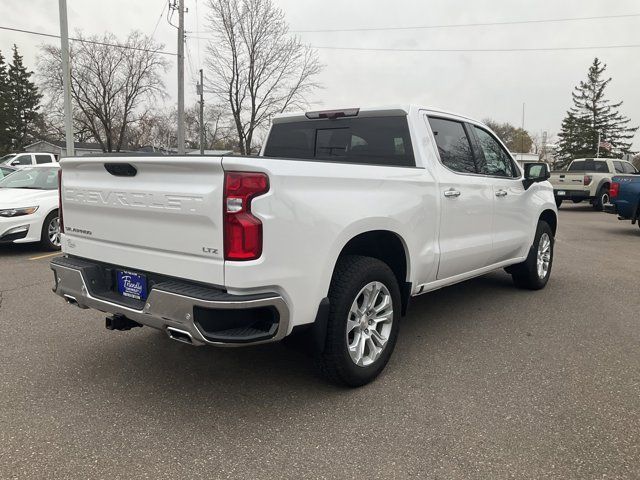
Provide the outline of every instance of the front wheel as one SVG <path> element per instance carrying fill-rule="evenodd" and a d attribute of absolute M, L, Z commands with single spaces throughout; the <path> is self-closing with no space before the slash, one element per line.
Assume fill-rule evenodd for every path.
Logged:
<path fill-rule="evenodd" d="M 387 264 L 377 259 L 353 255 L 340 259 L 333 276 L 329 292 L 330 310 L 324 349 L 318 360 L 321 373 L 333 383 L 354 387 L 365 385 L 377 377 L 386 365 L 393 351 L 398 336 L 401 305 L 400 290 L 395 275 Z"/>
<path fill-rule="evenodd" d="M 512 275 L 513 281 L 517 287 L 534 290 L 538 290 L 545 287 L 550 276 L 553 261 L 554 245 L 554 240 L 553 233 L 549 225 L 543 221 L 539 220 L 533 244 L 530 249 L 527 258 L 524 262 L 510 267 L 509 271 Z"/>
<path fill-rule="evenodd" d="M 40 243 L 43 249 L 54 251 L 60 249 L 61 241 L 60 225 L 58 212 L 56 209 L 46 217 L 42 229 Z"/>

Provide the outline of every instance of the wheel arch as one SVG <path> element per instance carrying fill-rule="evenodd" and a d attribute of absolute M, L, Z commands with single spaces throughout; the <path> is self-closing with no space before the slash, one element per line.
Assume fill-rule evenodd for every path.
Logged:
<path fill-rule="evenodd" d="M 410 262 L 409 251 L 404 240 L 400 235 L 393 231 L 384 229 L 377 229 L 359 233 L 348 240 L 341 249 L 333 265 L 332 278 L 338 262 L 344 255 L 360 255 L 375 258 L 383 262 L 389 266 L 393 272 L 398 282 L 400 288 L 402 299 L 402 309 L 403 315 L 406 311 L 411 291 L 411 283 L 409 282 Z"/>
<path fill-rule="evenodd" d="M 557 215 L 552 209 L 547 209 L 540 213 L 539 221 L 545 221 L 550 227 L 555 238 L 557 228 Z"/>
<path fill-rule="evenodd" d="M 595 195 L 597 196 L 601 190 L 601 189 L 606 186 L 609 190 L 612 179 L 608 178 L 603 178 L 599 182 L 595 191 Z"/>

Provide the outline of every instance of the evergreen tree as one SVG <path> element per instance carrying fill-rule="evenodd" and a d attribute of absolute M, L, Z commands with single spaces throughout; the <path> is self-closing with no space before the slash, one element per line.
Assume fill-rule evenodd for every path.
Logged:
<path fill-rule="evenodd" d="M 8 83 L 6 63 L 1 52 L 0 53 L 0 155 L 7 153 L 10 149 L 11 142 L 8 133 L 8 100 L 9 96 L 8 91 Z"/>
<path fill-rule="evenodd" d="M 565 163 L 574 158 L 587 157 L 594 157 L 598 150 L 598 139 L 609 144 L 611 148 L 600 148 L 600 157 L 620 157 L 624 154 L 630 152 L 631 141 L 638 127 L 629 127 L 630 120 L 620 114 L 618 110 L 622 102 L 612 104 L 603 94 L 611 79 L 602 77 L 606 69 L 606 64 L 602 64 L 596 57 L 589 69 L 587 79 L 574 88 L 572 95 L 573 104 L 562 123 L 558 153 L 559 160 Z"/>
<path fill-rule="evenodd" d="M 39 116 L 38 110 L 41 97 L 35 84 L 31 79 L 33 72 L 27 71 L 16 45 L 14 45 L 12 62 L 9 67 L 8 74 L 8 134 L 14 151 L 21 151 L 33 139 L 33 135 Z"/>

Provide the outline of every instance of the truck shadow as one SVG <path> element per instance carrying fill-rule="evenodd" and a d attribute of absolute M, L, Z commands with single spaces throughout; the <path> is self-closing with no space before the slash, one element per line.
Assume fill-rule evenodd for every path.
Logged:
<path fill-rule="evenodd" d="M 9 255 L 32 254 L 41 254 L 52 253 L 52 252 L 42 249 L 38 243 L 16 244 L 4 244 L 0 243 L 0 256 Z"/>
<path fill-rule="evenodd" d="M 633 225 L 628 220 L 623 228 L 614 228 L 608 229 L 608 233 L 614 235 L 624 237 L 640 237 L 640 229 L 637 224 Z"/>
<path fill-rule="evenodd" d="M 278 344 L 244 348 L 196 348 L 170 340 L 164 333 L 147 328 L 125 333 L 108 332 L 119 337 L 97 345 L 91 341 L 77 353 L 83 358 L 80 366 L 74 365 L 72 381 L 81 389 L 91 385 L 116 401 L 120 398 L 138 399 L 146 404 L 145 409 L 161 411 L 171 404 L 175 414 L 193 417 L 192 405 L 205 405 L 209 408 L 216 408 L 219 413 L 241 414 L 243 409 L 270 406 L 276 408 L 278 399 L 294 396 L 301 409 L 308 402 L 317 402 L 319 397 L 345 396 L 358 398 L 368 392 L 382 391 L 385 385 L 403 382 L 405 363 L 430 362 L 430 352 L 423 347 L 420 338 L 430 338 L 432 342 L 464 340 L 469 330 L 487 328 L 475 322 L 467 313 L 457 312 L 458 307 L 473 305 L 474 310 L 480 311 L 487 307 L 483 302 L 500 303 L 514 288 L 509 276 L 499 271 L 467 282 L 418 297 L 414 300 L 407 316 L 403 318 L 401 331 L 395 354 L 386 370 L 376 382 L 357 390 L 339 388 L 327 383 L 316 375 L 312 359 L 304 352 Z M 511 312 L 505 310 L 500 316 L 509 317 Z M 450 327 L 464 325 L 464 330 Z"/>
<path fill-rule="evenodd" d="M 563 203 L 559 209 L 558 208 L 559 212 L 577 212 L 586 213 L 590 212 L 594 214 L 606 214 L 603 212 L 594 210 L 591 204 L 584 202 L 577 204 L 567 203 Z"/>

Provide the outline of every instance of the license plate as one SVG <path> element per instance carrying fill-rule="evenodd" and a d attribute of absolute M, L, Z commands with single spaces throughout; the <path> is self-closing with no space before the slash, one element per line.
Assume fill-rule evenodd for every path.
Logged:
<path fill-rule="evenodd" d="M 558 191 L 557 194 L 559 196 L 566 196 L 566 191 Z"/>
<path fill-rule="evenodd" d="M 147 279 L 145 275 L 127 271 L 116 271 L 117 281 L 117 287 L 120 294 L 127 297 L 141 300 L 145 300 L 147 297 Z"/>

